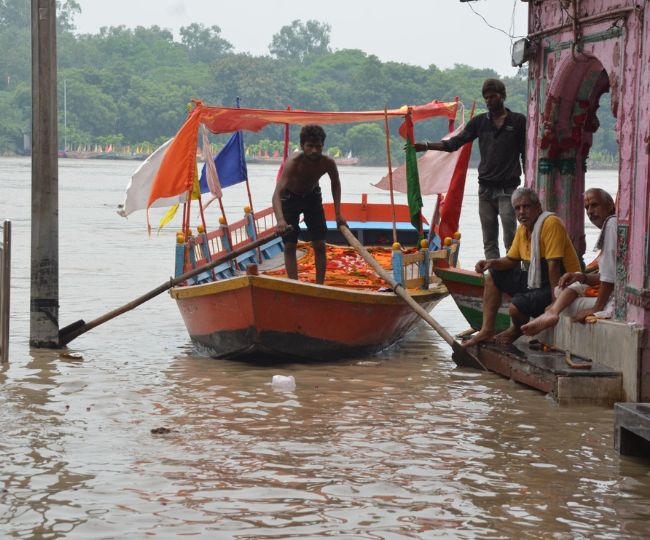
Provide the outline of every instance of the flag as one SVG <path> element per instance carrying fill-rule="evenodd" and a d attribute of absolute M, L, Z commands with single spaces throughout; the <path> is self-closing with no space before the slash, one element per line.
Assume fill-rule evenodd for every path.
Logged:
<path fill-rule="evenodd" d="M 440 193 L 447 193 L 461 153 L 461 152 L 430 151 L 422 154 L 418 161 L 418 167 L 421 195 L 432 195 Z M 393 190 L 402 193 L 407 193 L 406 170 L 405 164 L 393 169 Z M 388 174 L 373 186 L 386 190 L 390 189 L 389 178 Z M 461 126 L 447 135 L 442 139 L 447 139 L 456 135 L 461 132 L 464 126 Z"/>
<path fill-rule="evenodd" d="M 454 153 L 459 154 L 450 183 L 449 188 L 445 197 L 440 214 L 440 223 L 438 227 L 438 236 L 444 240 L 447 236 L 452 237 L 459 229 L 459 223 L 466 179 L 473 143 L 469 143 L 462 146 L 459 151 Z M 474 117 L 476 103 L 474 100 L 470 113 L 470 119 Z"/>
<path fill-rule="evenodd" d="M 418 231 L 422 232 L 421 211 L 423 204 L 420 189 L 416 152 L 414 146 L 413 122 L 409 113 L 406 117 L 406 124 L 407 128 L 406 135 L 407 144 L 406 145 L 406 169 L 407 197 L 411 222 Z"/>
<path fill-rule="evenodd" d="M 196 155 L 198 132 L 200 121 L 200 108 L 195 108 L 178 132 L 164 154 L 158 170 L 153 180 L 147 201 L 147 209 L 158 199 L 177 196 L 187 192 L 192 188 L 196 169 Z"/>
<path fill-rule="evenodd" d="M 172 142 L 173 138 L 167 141 L 153 152 L 145 161 L 141 163 L 131 177 L 126 189 L 125 199 L 118 213 L 121 216 L 126 217 L 133 212 L 137 210 L 143 210 L 147 208 L 147 201 L 153 180 L 159 168 L 166 151 Z M 152 206 L 157 207 L 167 206 L 179 202 L 179 196 L 157 200 Z"/>
<path fill-rule="evenodd" d="M 199 189 L 200 192 L 206 193 L 208 191 L 218 198 L 222 198 L 222 193 L 216 166 L 216 163 L 212 156 L 212 151 L 208 140 L 207 129 L 202 125 L 203 153 L 205 161 L 202 171 L 199 186 L 203 183 L 206 189 L 204 190 Z"/>
<path fill-rule="evenodd" d="M 230 139 L 213 160 L 217 181 L 222 189 L 247 180 L 248 179 L 243 140 L 243 136 L 241 132 L 237 132 L 232 135 Z M 217 194 L 210 189 L 208 181 L 209 177 L 207 169 L 208 161 L 206 155 L 206 163 L 203 168 L 201 173 L 200 182 L 201 193 L 211 192 Z"/>
<path fill-rule="evenodd" d="M 438 233 L 441 239 L 451 236 L 459 230 L 459 223 L 464 192 L 466 178 L 472 147 L 472 142 L 462 146 L 457 153 L 459 154 L 446 196 L 445 196 L 440 213 L 440 223 L 438 229 Z"/>

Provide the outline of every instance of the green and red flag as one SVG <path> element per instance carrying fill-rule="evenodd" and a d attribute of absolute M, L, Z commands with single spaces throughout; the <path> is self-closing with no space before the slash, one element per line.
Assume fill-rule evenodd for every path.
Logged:
<path fill-rule="evenodd" d="M 420 188 L 416 151 L 414 147 L 414 134 L 413 123 L 410 109 L 405 119 L 406 135 L 406 167 L 407 197 L 411 222 L 416 229 L 422 234 L 422 227 L 421 210 L 423 206 L 422 198 Z"/>

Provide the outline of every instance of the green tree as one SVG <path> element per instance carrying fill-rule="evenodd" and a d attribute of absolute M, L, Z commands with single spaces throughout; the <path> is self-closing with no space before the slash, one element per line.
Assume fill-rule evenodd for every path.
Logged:
<path fill-rule="evenodd" d="M 182 39 L 182 43 L 188 48 L 190 60 L 197 62 L 212 63 L 219 57 L 231 51 L 233 47 L 231 43 L 224 39 L 220 36 L 221 30 L 219 26 L 215 26 L 207 27 L 202 24 L 193 23 L 188 26 L 180 28 L 180 32 Z"/>
<path fill-rule="evenodd" d="M 315 20 L 308 20 L 305 24 L 299 20 L 295 20 L 288 26 L 283 26 L 278 33 L 273 36 L 269 49 L 272 56 L 282 60 L 296 61 L 301 62 L 310 56 L 326 54 L 330 52 L 329 44 L 331 27 L 329 24 L 320 22 Z"/>
<path fill-rule="evenodd" d="M 360 124 L 349 128 L 346 133 L 347 146 L 351 149 L 352 153 L 363 158 L 364 163 L 373 164 L 380 164 L 385 163 L 385 134 L 380 125 L 374 124 Z"/>

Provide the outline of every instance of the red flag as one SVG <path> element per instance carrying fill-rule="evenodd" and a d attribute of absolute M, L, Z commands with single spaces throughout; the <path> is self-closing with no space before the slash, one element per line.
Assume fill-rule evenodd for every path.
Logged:
<path fill-rule="evenodd" d="M 447 237 L 453 237 L 453 234 L 459 230 L 459 223 L 464 192 L 466 178 L 472 147 L 472 142 L 462 146 L 458 151 L 459 155 L 449 187 L 442 206 L 440 217 L 440 224 L 438 228 L 438 235 L 443 240 Z M 470 119 L 473 118 L 476 103 L 474 101 L 470 114 Z"/>

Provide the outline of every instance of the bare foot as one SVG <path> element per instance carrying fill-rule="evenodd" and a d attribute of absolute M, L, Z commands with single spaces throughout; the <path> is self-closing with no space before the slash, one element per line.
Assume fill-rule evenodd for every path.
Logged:
<path fill-rule="evenodd" d="M 511 326 L 508 329 L 498 334 L 494 338 L 494 342 L 500 345 L 510 345 L 518 338 L 522 335 L 521 329 Z"/>
<path fill-rule="evenodd" d="M 521 327 L 521 331 L 525 334 L 531 336 L 535 335 L 547 328 L 555 326 L 559 320 L 559 316 L 553 313 L 547 312 L 544 313 Z"/>
<path fill-rule="evenodd" d="M 474 336 L 467 340 L 462 342 L 461 346 L 465 348 L 475 345 L 484 341 L 489 340 L 497 333 L 493 330 L 486 330 L 480 329 Z"/>

